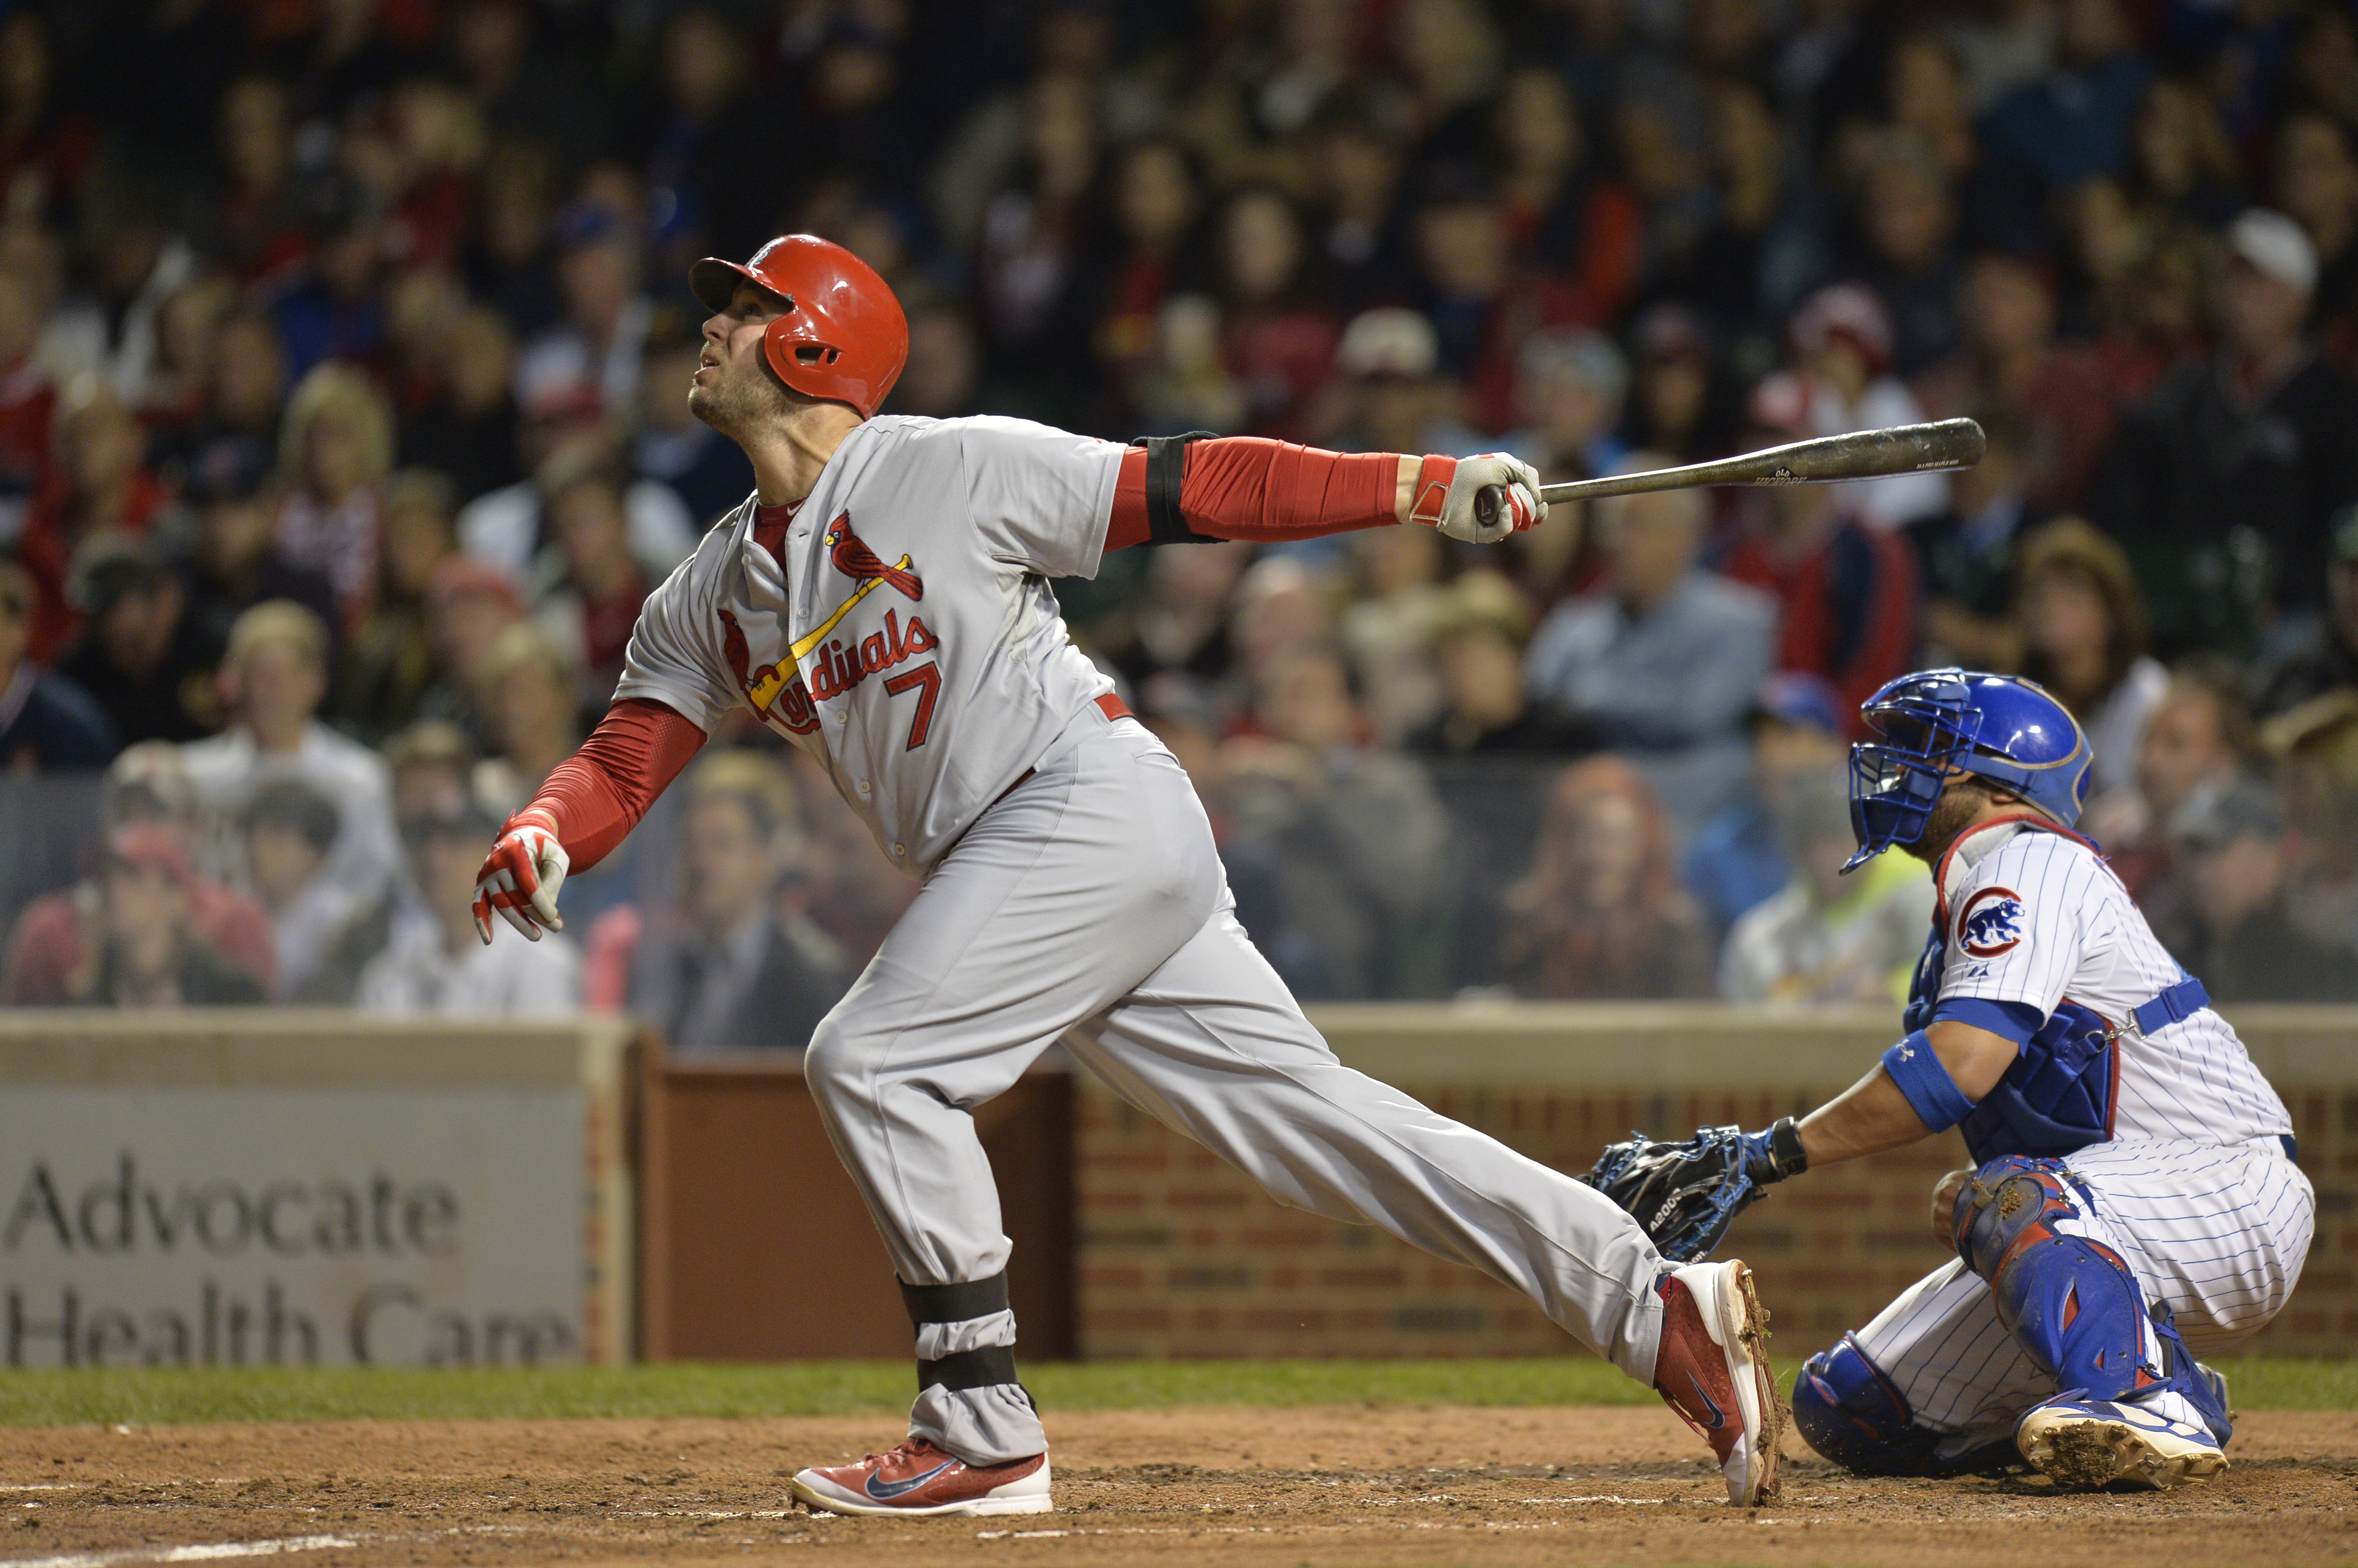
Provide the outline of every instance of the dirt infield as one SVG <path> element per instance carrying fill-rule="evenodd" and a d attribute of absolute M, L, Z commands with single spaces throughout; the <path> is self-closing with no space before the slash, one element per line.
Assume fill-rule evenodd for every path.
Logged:
<path fill-rule="evenodd" d="M 323 1567 L 701 1560 L 868 1563 L 1560 1564 L 1574 1563 L 2079 1564 L 2347 1563 L 2358 1559 L 2358 1414 L 2254 1412 L 2243 1420 L 2225 1477 L 2171 1495 L 2059 1494 L 2042 1480 L 1866 1483 L 1810 1460 L 1788 1460 L 1781 1502 L 1750 1513 L 1728 1510 L 1693 1439 L 1665 1412 L 1636 1409 L 1347 1408 L 1071 1413 L 1055 1418 L 1059 1514 L 986 1520 L 841 1520 L 793 1509 L 785 1483 L 798 1465 L 851 1456 L 896 1435 L 885 1419 L 396 1422 L 0 1430 L 0 1563 L 65 1568 L 265 1556 Z"/>

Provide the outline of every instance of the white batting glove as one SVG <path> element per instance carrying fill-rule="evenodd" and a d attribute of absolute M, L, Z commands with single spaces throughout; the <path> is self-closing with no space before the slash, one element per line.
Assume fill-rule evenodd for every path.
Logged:
<path fill-rule="evenodd" d="M 1459 460 L 1433 454 L 1422 458 L 1411 519 L 1434 527 L 1451 538 L 1477 543 L 1493 543 L 1543 521 L 1549 508 L 1540 497 L 1541 479 L 1534 467 L 1507 453 L 1489 453 Z M 1491 487 L 1498 488 L 1502 503 L 1487 525 L 1476 515 L 1476 496 Z"/>
<path fill-rule="evenodd" d="M 539 941 L 544 929 L 561 931 L 564 925 L 557 906 L 557 896 L 569 868 L 569 859 L 557 838 L 554 822 L 537 811 L 511 818 L 480 868 L 471 911 L 481 939 L 487 945 L 492 940 L 492 912 L 495 910 L 528 940 Z"/>

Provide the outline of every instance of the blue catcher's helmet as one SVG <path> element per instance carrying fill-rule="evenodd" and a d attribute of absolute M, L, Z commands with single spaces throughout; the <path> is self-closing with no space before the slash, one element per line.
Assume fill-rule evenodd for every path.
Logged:
<path fill-rule="evenodd" d="M 1859 849 L 1843 869 L 1851 870 L 1887 847 L 1917 842 L 1947 780 L 1962 771 L 1980 775 L 2020 795 L 2067 828 L 2075 824 L 2084 799 L 2093 752 L 2079 724 L 2061 703 L 2032 681 L 1948 667 L 1911 674 L 1887 683 L 1862 706 L 1863 719 L 1877 738 L 1853 745 L 1850 764 L 1851 816 Z"/>

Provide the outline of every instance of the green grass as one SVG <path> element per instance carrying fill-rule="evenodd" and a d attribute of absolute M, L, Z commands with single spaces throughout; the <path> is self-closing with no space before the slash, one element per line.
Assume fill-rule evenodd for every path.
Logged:
<path fill-rule="evenodd" d="M 913 1387 L 908 1363 L 836 1362 L 773 1366 L 671 1364 L 615 1368 L 440 1370 L 262 1368 L 0 1371 L 0 1425 L 334 1420 L 892 1414 L 904 1410 Z M 1124 1362 L 1034 1365 L 1025 1380 L 1048 1411 L 1155 1409 L 1184 1405 L 1278 1407 L 1332 1404 L 1516 1406 L 1650 1403 L 1655 1396 L 1593 1358 L 1450 1361 Z M 2358 1362 L 2252 1358 L 2224 1362 L 2239 1410 L 2358 1411 Z"/>

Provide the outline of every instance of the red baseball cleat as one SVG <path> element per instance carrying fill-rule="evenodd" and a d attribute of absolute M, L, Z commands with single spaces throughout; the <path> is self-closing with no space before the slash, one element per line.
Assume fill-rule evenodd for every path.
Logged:
<path fill-rule="evenodd" d="M 1675 1411 L 1709 1442 L 1721 1464 L 1732 1506 L 1751 1506 L 1776 1496 L 1779 1440 L 1786 1413 L 1766 1353 L 1768 1313 L 1758 1305 L 1748 1271 L 1738 1260 L 1677 1268 L 1660 1288 L 1666 1307 L 1653 1385 Z"/>
<path fill-rule="evenodd" d="M 1039 1513 L 1053 1511 L 1050 1466 L 1045 1454 L 990 1466 L 971 1465 L 924 1438 L 912 1436 L 886 1454 L 866 1455 L 859 1464 L 801 1470 L 793 1480 L 792 1493 L 813 1509 L 846 1515 L 943 1516 Z"/>

